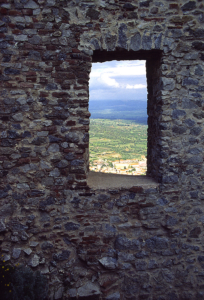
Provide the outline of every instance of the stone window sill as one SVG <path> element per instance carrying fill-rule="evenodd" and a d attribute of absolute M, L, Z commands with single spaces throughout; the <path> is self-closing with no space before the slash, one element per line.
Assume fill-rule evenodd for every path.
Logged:
<path fill-rule="evenodd" d="M 92 189 L 129 189 L 133 188 L 141 187 L 145 189 L 158 187 L 160 185 L 155 180 L 150 177 L 146 176 L 141 176 L 125 175 L 106 173 L 96 172 L 90 171 L 88 174 L 88 178 L 87 182 L 88 186 Z"/>

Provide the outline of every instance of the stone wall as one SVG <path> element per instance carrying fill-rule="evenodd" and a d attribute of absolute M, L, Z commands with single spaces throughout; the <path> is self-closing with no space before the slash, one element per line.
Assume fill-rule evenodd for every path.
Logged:
<path fill-rule="evenodd" d="M 204 222 L 203 205 L 204 195 L 203 186 L 204 174 L 203 155 L 204 81 L 203 77 L 204 61 L 204 5 L 202 0 L 192 1 L 150 0 L 146 1 L 94 0 L 61 1 L 57 0 L 0 0 L 0 55 L 1 61 L 0 80 L 0 127 L 1 131 L 0 140 L 0 240 L 3 259 L 11 263 L 22 263 L 40 271 L 49 278 L 49 299 L 104 299 L 108 300 L 143 299 L 153 300 L 194 299 L 204 299 L 204 269 L 203 226 Z M 92 62 L 113 59 L 147 59 L 148 105 L 148 175 L 159 182 L 150 187 L 134 186 L 130 188 L 99 190 L 91 188 L 87 185 L 88 164 L 89 120 L 88 102 L 89 98 L 89 76 Z"/>

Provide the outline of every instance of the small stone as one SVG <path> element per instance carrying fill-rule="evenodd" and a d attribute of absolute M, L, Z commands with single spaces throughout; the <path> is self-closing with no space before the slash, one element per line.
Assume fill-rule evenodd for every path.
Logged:
<path fill-rule="evenodd" d="M 195 75 L 203 76 L 203 70 L 201 66 L 199 65 L 198 65 L 195 70 Z"/>
<path fill-rule="evenodd" d="M 3 220 L 1 218 L 0 223 L 0 232 L 5 232 L 6 230 L 6 225 L 5 225 Z"/>
<path fill-rule="evenodd" d="M 49 174 L 51 176 L 55 177 L 59 177 L 60 175 L 59 169 L 56 168 L 52 170 Z"/>
<path fill-rule="evenodd" d="M 3 259 L 5 262 L 10 260 L 11 256 L 7 254 L 6 253 L 3 257 Z"/>
<path fill-rule="evenodd" d="M 11 256 L 15 259 L 18 259 L 21 253 L 21 248 L 14 248 L 13 251 L 13 255 Z"/>
<path fill-rule="evenodd" d="M 27 249 L 23 249 L 24 253 L 29 256 L 32 252 L 33 251 L 29 248 L 25 248 Z"/>
<path fill-rule="evenodd" d="M 131 50 L 138 51 L 140 49 L 141 43 L 141 36 L 139 32 L 138 33 L 134 33 L 136 34 L 131 38 L 130 47 Z"/>
<path fill-rule="evenodd" d="M 46 241 L 42 243 L 41 246 L 42 249 L 45 250 L 53 248 L 53 244 L 50 242 Z"/>
<path fill-rule="evenodd" d="M 18 113 L 14 115 L 13 114 L 13 119 L 16 121 L 20 122 L 23 121 L 23 117 L 22 113 Z"/>
<path fill-rule="evenodd" d="M 36 253 L 32 258 L 28 264 L 29 265 L 32 267 L 37 267 L 39 265 L 39 261 L 40 261 L 39 257 Z"/>
<path fill-rule="evenodd" d="M 61 31 L 55 31 L 53 34 L 53 36 L 58 37 L 59 37 L 63 34 L 62 33 Z"/>
<path fill-rule="evenodd" d="M 74 288 L 70 289 L 68 291 L 69 298 L 72 299 L 73 298 L 74 300 L 77 296 L 77 290 Z"/>
<path fill-rule="evenodd" d="M 34 37 L 28 39 L 28 42 L 32 44 L 37 45 L 41 43 L 41 39 L 40 36 L 36 35 L 32 36 Z"/>
<path fill-rule="evenodd" d="M 35 2 L 33 0 L 29 0 L 24 6 L 24 8 L 32 9 L 36 9 L 39 8 L 39 5 Z"/>
<path fill-rule="evenodd" d="M 35 241 L 31 241 L 30 243 L 30 247 L 36 247 L 39 243 Z"/>
<path fill-rule="evenodd" d="M 80 224 L 78 224 L 71 222 L 69 222 L 64 225 L 64 226 L 67 231 L 69 231 L 78 230 L 80 226 Z"/>
<path fill-rule="evenodd" d="M 14 36 L 15 41 L 19 42 L 23 42 L 28 40 L 28 36 L 26 35 L 18 35 Z"/>
<path fill-rule="evenodd" d="M 121 293 L 117 292 L 115 293 L 114 293 L 106 297 L 105 300 L 120 300 L 121 298 L 120 299 L 120 294 Z"/>
<path fill-rule="evenodd" d="M 182 11 L 188 11 L 192 10 L 196 8 L 196 2 L 194 1 L 190 1 L 186 3 L 181 7 Z"/>
<path fill-rule="evenodd" d="M 99 287 L 95 284 L 91 282 L 87 282 L 86 284 L 79 288 L 78 289 L 78 295 L 79 299 L 86 299 L 88 300 L 90 296 L 90 299 L 95 296 L 95 300 L 99 299 L 100 293 Z"/>
<path fill-rule="evenodd" d="M 62 250 L 62 252 L 53 254 L 53 260 L 58 261 L 63 261 L 68 259 L 70 255 L 71 252 L 67 250 Z"/>
<path fill-rule="evenodd" d="M 191 78 L 185 78 L 182 83 L 183 86 L 190 85 L 198 85 L 198 80 Z"/>
<path fill-rule="evenodd" d="M 112 270 L 116 269 L 117 264 L 117 260 L 115 258 L 109 257 L 104 257 L 98 261 L 107 269 Z"/>
<path fill-rule="evenodd" d="M 58 288 L 54 295 L 54 299 L 57 300 L 58 299 L 62 299 L 62 298 L 64 291 L 64 287 L 62 286 Z"/>
<path fill-rule="evenodd" d="M 57 165 L 58 168 L 64 168 L 68 166 L 70 164 L 66 161 L 68 160 L 61 160 Z"/>
<path fill-rule="evenodd" d="M 45 89 L 48 90 L 54 90 L 58 89 L 57 85 L 53 83 L 49 83 L 49 85 L 48 83 Z"/>
<path fill-rule="evenodd" d="M 174 79 L 170 78 L 162 77 L 162 82 L 164 91 L 165 90 L 169 90 L 167 91 L 172 90 L 173 90 L 175 86 L 175 82 Z"/>
<path fill-rule="evenodd" d="M 147 50 L 151 50 L 152 46 L 152 42 L 151 35 L 147 35 L 147 34 L 145 35 L 144 33 L 142 40 L 142 49 Z"/>
<path fill-rule="evenodd" d="M 89 8 L 86 14 L 86 16 L 92 19 L 93 20 L 98 20 L 100 13 L 100 12 L 94 9 L 90 8 Z"/>
<path fill-rule="evenodd" d="M 120 48 L 127 49 L 127 37 L 125 32 L 127 31 L 127 27 L 126 24 L 122 23 L 119 28 L 118 31 L 119 38 L 118 39 L 118 45 Z"/>

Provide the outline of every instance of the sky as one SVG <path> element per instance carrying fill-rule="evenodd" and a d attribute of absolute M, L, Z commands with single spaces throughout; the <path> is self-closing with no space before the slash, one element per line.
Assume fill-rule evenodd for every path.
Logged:
<path fill-rule="evenodd" d="M 89 97 L 90 101 L 100 100 L 147 100 L 147 92 L 146 73 L 145 60 L 136 61 L 109 61 L 102 63 L 92 63 L 92 69 L 90 74 L 89 89 Z"/>

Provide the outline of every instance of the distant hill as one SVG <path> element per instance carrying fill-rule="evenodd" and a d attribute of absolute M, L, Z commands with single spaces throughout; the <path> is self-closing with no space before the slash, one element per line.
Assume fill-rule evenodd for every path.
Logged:
<path fill-rule="evenodd" d="M 135 100 L 128 101 L 126 100 L 122 100 L 114 101 L 112 100 L 96 101 L 93 100 L 89 102 L 89 110 L 91 114 L 91 118 L 94 119 L 107 119 L 114 120 L 114 119 L 133 120 L 140 124 L 147 124 L 147 101 Z"/>

